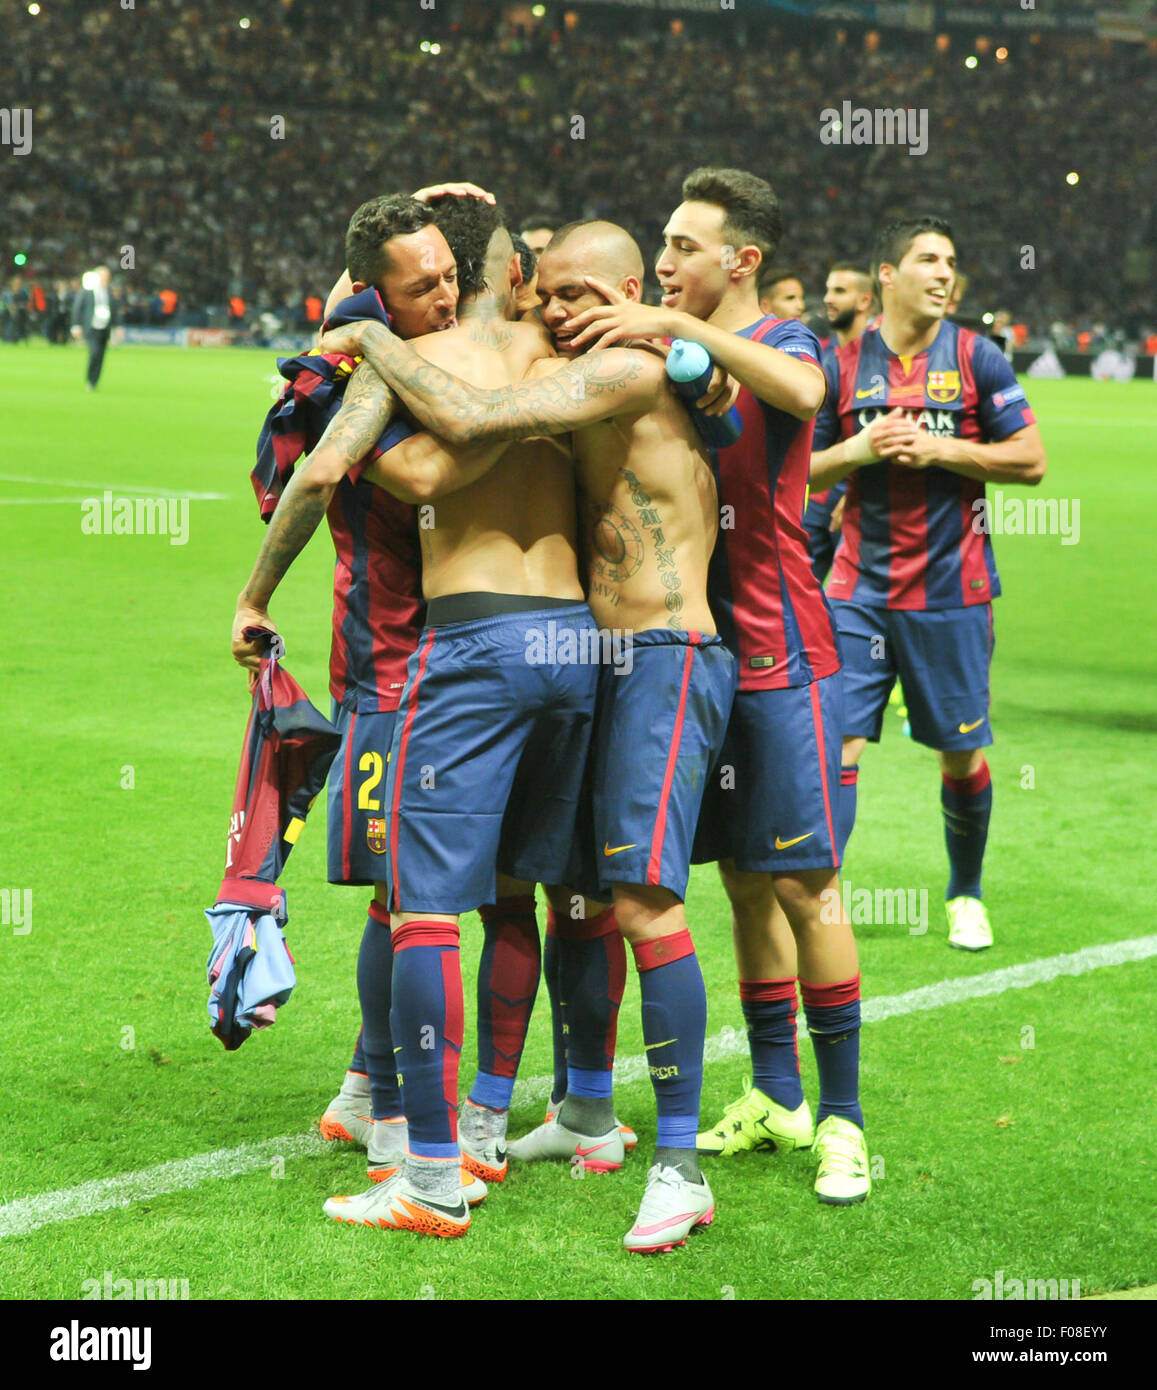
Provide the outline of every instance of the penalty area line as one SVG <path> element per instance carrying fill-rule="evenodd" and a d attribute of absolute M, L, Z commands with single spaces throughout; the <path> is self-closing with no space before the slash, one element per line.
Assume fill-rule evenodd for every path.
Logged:
<path fill-rule="evenodd" d="M 158 497 L 195 500 L 229 500 L 229 494 L 180 490 L 157 486 L 121 485 L 49 478 L 40 476 L 0 473 L 0 483 L 15 483 L 51 487 L 63 487 L 87 490 L 87 495 L 79 500 L 92 500 L 94 494 L 102 495 L 106 491 L 114 494 L 134 494 L 149 498 Z M 70 500 L 45 498 L 45 502 Z"/>
<path fill-rule="evenodd" d="M 256 1171 L 279 1157 L 308 1157 L 332 1150 L 333 1145 L 313 1133 L 291 1135 L 206 1153 L 109 1178 L 93 1180 L 74 1187 L 25 1197 L 0 1205 L 0 1238 L 28 1233 L 42 1227 L 199 1186 L 205 1182 Z M 864 1000 L 862 1014 L 864 1022 L 875 1022 L 1042 984 L 1064 976 L 1080 976 L 1097 969 L 1143 960 L 1157 955 L 1157 934 L 1092 947 L 972 976 L 948 979 L 903 993 Z M 728 1026 L 706 1041 L 703 1061 L 708 1064 L 745 1051 L 747 1044 L 744 1033 Z M 514 1104 L 529 1104 L 547 1099 L 553 1079 L 544 1075 L 515 1084 Z M 630 1057 L 615 1067 L 614 1080 L 619 1085 L 631 1085 L 647 1077 L 646 1057 Z"/>

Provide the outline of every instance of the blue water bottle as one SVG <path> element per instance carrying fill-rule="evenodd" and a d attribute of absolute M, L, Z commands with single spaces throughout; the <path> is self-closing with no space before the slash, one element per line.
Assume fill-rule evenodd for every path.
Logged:
<path fill-rule="evenodd" d="M 706 349 L 700 344 L 680 339 L 674 339 L 666 363 L 667 372 L 677 394 L 687 402 L 694 422 L 703 441 L 715 450 L 735 443 L 743 433 L 742 417 L 733 405 L 726 414 L 710 416 L 693 405 L 706 391 L 710 383 L 713 369 L 712 359 Z"/>

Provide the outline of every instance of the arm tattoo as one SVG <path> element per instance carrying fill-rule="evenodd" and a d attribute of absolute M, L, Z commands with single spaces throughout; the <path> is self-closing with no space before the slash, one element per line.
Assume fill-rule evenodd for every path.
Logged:
<path fill-rule="evenodd" d="M 652 544 L 660 581 L 667 590 L 665 605 L 670 615 L 666 624 L 673 629 L 682 630 L 683 624 L 679 616 L 684 606 L 681 580 L 675 558 L 675 548 L 667 543 L 659 513 L 650 496 L 643 488 L 638 478 L 631 470 L 623 468 L 623 475 L 631 490 L 631 501 L 637 512 L 640 525 L 647 534 Z"/>
<path fill-rule="evenodd" d="M 647 355 L 628 348 L 588 353 L 550 375 L 519 386 L 487 390 L 475 388 L 420 357 L 384 327 L 369 323 L 360 342 L 366 362 L 391 384 L 423 426 L 451 443 L 462 444 L 486 440 L 510 440 L 565 433 L 628 410 L 643 410 L 653 399 L 658 386 Z"/>
<path fill-rule="evenodd" d="M 386 428 L 395 412 L 396 396 L 383 379 L 367 367 L 363 366 L 355 370 L 348 384 L 341 408 L 318 443 L 318 450 L 325 446 L 337 452 L 346 473 L 372 448 Z"/>
<path fill-rule="evenodd" d="M 275 509 L 252 574 L 243 595 L 245 601 L 264 608 L 285 575 L 316 530 L 326 512 L 337 482 L 318 487 L 307 485 L 309 461 L 323 450 L 336 454 L 344 475 L 371 449 L 385 429 L 397 401 L 389 387 L 371 371 L 358 370 L 352 375 L 341 407 L 301 470 L 295 473 Z"/>

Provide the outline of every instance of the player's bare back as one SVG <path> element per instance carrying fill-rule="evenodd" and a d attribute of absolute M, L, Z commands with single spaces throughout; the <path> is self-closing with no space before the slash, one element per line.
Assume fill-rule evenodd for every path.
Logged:
<path fill-rule="evenodd" d="M 574 471 L 565 439 L 539 438 L 512 443 L 492 469 L 468 486 L 438 498 L 418 517 L 423 560 L 423 588 L 426 599 L 473 591 L 583 599 L 577 573 Z M 549 336 L 541 326 L 478 315 L 463 320 L 457 327 L 412 340 L 415 351 L 476 387 L 493 389 L 520 384 L 532 365 L 553 354 Z"/>

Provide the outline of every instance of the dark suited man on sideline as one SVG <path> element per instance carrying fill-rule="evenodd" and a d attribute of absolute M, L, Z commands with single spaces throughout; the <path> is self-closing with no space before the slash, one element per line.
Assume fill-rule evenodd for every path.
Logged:
<path fill-rule="evenodd" d="M 85 276 L 74 298 L 72 308 L 72 334 L 74 338 L 86 337 L 89 349 L 87 372 L 87 390 L 95 390 L 100 377 L 105 352 L 115 318 L 115 306 L 109 287 L 111 276 L 108 266 L 101 266 Z"/>

